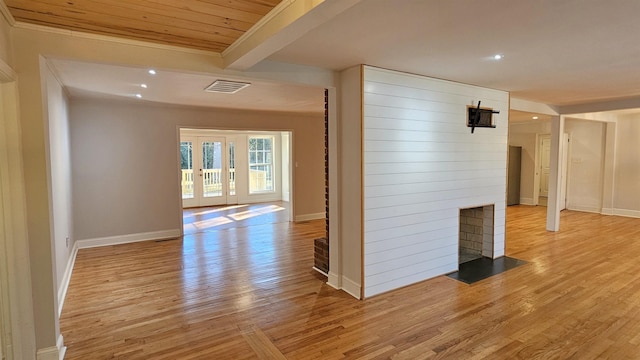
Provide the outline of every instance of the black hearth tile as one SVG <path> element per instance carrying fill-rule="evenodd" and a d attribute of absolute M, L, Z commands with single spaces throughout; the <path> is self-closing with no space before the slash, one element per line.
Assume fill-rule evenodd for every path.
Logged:
<path fill-rule="evenodd" d="M 496 259 L 492 259 L 484 257 L 460 264 L 459 267 L 459 271 L 446 275 L 452 278 L 466 283 L 471 284 L 489 277 L 517 267 L 526 263 L 525 261 L 505 256 Z"/>

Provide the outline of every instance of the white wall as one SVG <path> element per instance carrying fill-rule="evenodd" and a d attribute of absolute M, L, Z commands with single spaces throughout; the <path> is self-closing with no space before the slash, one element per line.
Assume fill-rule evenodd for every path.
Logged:
<path fill-rule="evenodd" d="M 374 68 L 365 67 L 364 76 L 364 277 L 365 296 L 373 295 L 453 271 L 458 268 L 458 249 L 459 209 L 495 203 L 494 257 L 504 256 L 506 171 L 509 98 L 506 92 L 493 90 Z M 501 114 L 495 115 L 497 128 L 476 128 L 474 135 L 466 125 L 467 106 L 476 105 L 480 99 L 482 106 L 499 110 Z"/>
<path fill-rule="evenodd" d="M 315 115 L 217 110 L 213 109 L 167 106 L 147 103 L 85 99 L 73 99 L 71 103 L 71 136 L 72 152 L 74 235 L 79 240 L 97 239 L 125 235 L 166 234 L 182 229 L 178 161 L 178 127 L 277 131 L 292 130 L 294 139 L 294 155 L 298 165 L 294 170 L 294 197 L 296 216 L 324 212 L 324 135 L 322 114 Z"/>
<path fill-rule="evenodd" d="M 617 122 L 617 143 L 615 160 L 614 181 L 615 185 L 614 194 L 614 207 L 617 213 L 621 215 L 640 217 L 640 115 L 620 117 Z"/>
<path fill-rule="evenodd" d="M 362 108 L 361 65 L 347 69 L 341 73 L 340 101 L 341 115 L 339 122 L 340 141 L 339 152 L 340 165 L 339 170 L 339 181 L 340 221 L 340 256 L 338 264 L 331 263 L 329 271 L 329 278 L 340 277 L 333 283 L 357 298 L 362 298 L 362 267 L 361 263 L 362 251 L 362 178 L 361 174 L 362 164 Z"/>
<path fill-rule="evenodd" d="M 56 288 L 58 292 L 59 312 L 61 309 L 61 303 L 64 297 L 70 276 L 70 259 L 75 241 L 73 236 L 71 166 L 69 132 L 68 98 L 57 78 L 49 68 L 45 66 L 46 74 L 47 107 L 48 121 L 49 164 L 51 177 L 51 194 L 52 238 L 55 260 L 55 266 Z"/>
<path fill-rule="evenodd" d="M 570 145 L 569 176 L 567 191 L 567 209 L 593 212 L 601 212 L 602 204 L 604 168 L 604 153 L 605 123 L 597 121 L 578 120 L 568 118 L 565 123 L 565 132 L 569 133 L 571 141 Z"/>
<path fill-rule="evenodd" d="M 536 134 L 550 134 L 550 121 L 538 121 L 532 122 L 509 123 L 509 146 L 522 146 L 521 171 L 520 198 L 520 204 L 530 205 L 534 205 L 534 199 L 536 155 Z"/>

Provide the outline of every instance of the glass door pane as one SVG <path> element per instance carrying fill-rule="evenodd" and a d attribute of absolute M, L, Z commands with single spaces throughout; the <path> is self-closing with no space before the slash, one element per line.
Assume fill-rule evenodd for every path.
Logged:
<path fill-rule="evenodd" d="M 202 180 L 203 198 L 220 197 L 223 195 L 223 187 L 222 174 L 223 170 L 222 165 L 222 155 L 223 143 L 218 141 L 202 141 L 202 161 L 200 173 Z"/>
<path fill-rule="evenodd" d="M 236 196 L 236 185 L 235 181 L 236 177 L 235 166 L 235 142 L 228 142 L 229 148 L 229 196 Z"/>
<path fill-rule="evenodd" d="M 181 178 L 182 199 L 193 199 L 195 195 L 194 192 L 194 183 L 193 160 L 193 141 L 181 141 L 180 144 Z"/>

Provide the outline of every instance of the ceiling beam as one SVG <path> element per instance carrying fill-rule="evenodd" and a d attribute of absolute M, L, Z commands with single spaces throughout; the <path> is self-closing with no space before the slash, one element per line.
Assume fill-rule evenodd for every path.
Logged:
<path fill-rule="evenodd" d="M 336 16 L 362 0 L 284 0 L 222 53 L 225 68 L 237 70 L 245 70 L 250 68 L 274 53 L 298 39 L 306 33 Z"/>

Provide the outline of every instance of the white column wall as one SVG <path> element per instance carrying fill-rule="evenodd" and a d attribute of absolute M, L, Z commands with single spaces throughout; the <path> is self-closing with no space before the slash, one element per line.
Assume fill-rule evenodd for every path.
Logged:
<path fill-rule="evenodd" d="M 374 295 L 456 270 L 458 266 L 459 209 L 495 203 L 494 257 L 504 256 L 507 146 L 509 95 L 505 92 L 369 67 L 364 68 L 364 173 L 364 296 Z M 495 116 L 497 128 L 476 128 L 473 135 L 467 125 L 467 106 L 476 106 L 479 100 L 482 107 L 489 107 L 502 112 Z"/>

